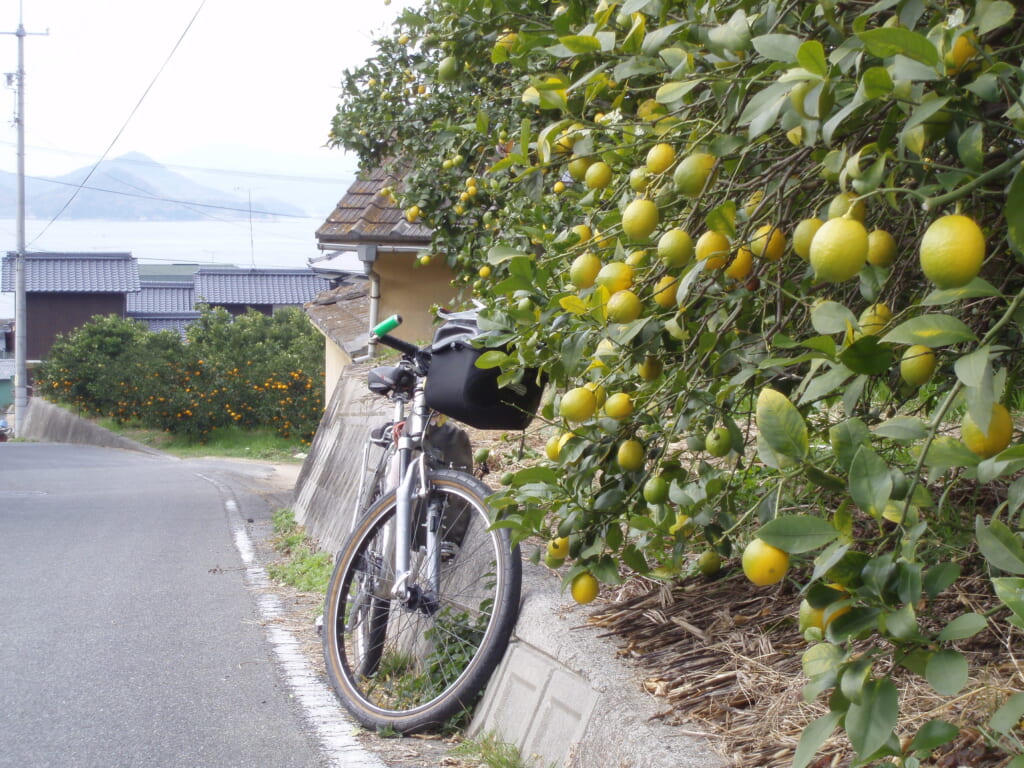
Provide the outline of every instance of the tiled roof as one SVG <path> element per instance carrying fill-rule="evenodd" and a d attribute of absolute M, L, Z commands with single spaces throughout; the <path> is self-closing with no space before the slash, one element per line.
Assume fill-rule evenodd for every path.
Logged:
<path fill-rule="evenodd" d="M 310 300 L 328 286 L 328 280 L 308 270 L 249 270 L 202 268 L 195 275 L 195 301 L 217 304 L 255 305 L 264 304 L 276 305 L 281 304 L 301 305 Z"/>
<path fill-rule="evenodd" d="M 368 283 L 365 279 L 354 283 L 344 284 L 336 288 L 322 293 L 305 306 L 306 314 L 314 325 L 332 341 L 351 355 L 360 352 L 366 347 L 369 328 L 369 308 Z"/>
<path fill-rule="evenodd" d="M 134 319 L 142 321 L 147 323 L 150 331 L 159 332 L 165 330 L 173 331 L 183 338 L 185 337 L 187 327 L 193 322 L 200 317 L 200 313 L 196 312 L 188 313 L 146 316 L 134 316 Z"/>
<path fill-rule="evenodd" d="M 140 281 L 140 291 L 127 294 L 127 311 L 130 316 L 138 316 L 142 314 L 169 314 L 193 311 L 195 293 L 193 280 L 185 282 Z"/>
<path fill-rule="evenodd" d="M 55 253 L 27 252 L 25 256 L 25 284 L 27 293 L 127 293 L 139 290 L 140 283 L 137 263 L 130 253 Z M 3 258 L 2 275 L 0 290 L 13 293 L 16 289 L 16 255 L 10 252 Z"/>
<path fill-rule="evenodd" d="M 325 244 L 365 244 L 423 246 L 429 244 L 431 236 L 429 228 L 419 224 L 410 224 L 405 218 L 404 212 L 389 201 L 380 191 L 384 187 L 398 183 L 395 177 L 382 169 L 377 169 L 368 178 L 354 182 L 328 218 L 316 232 L 318 241 Z"/>

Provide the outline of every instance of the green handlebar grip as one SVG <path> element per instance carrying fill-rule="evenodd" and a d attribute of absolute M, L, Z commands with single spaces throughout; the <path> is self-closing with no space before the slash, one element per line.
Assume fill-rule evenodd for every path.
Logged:
<path fill-rule="evenodd" d="M 379 337 L 387 334 L 399 326 L 402 322 L 401 316 L 397 314 L 393 314 L 377 325 L 372 331 L 373 335 Z"/>

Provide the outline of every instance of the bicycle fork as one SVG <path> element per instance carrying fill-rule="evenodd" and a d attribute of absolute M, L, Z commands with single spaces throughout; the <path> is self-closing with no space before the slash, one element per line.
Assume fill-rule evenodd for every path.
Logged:
<path fill-rule="evenodd" d="M 407 468 L 397 491 L 393 549 L 395 562 L 395 577 L 392 587 L 392 596 L 400 601 L 409 609 L 431 614 L 437 610 L 440 587 L 440 567 L 442 550 L 441 529 L 443 511 L 438 504 L 428 502 L 426 506 L 424 558 L 418 583 L 410 584 L 411 572 L 411 555 L 414 544 L 412 526 L 414 502 L 420 502 L 429 496 L 429 487 L 426 475 L 426 456 L 421 454 L 412 465 Z"/>

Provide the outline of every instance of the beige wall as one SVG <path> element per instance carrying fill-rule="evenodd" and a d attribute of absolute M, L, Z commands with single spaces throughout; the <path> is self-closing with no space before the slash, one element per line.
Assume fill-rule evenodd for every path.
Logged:
<path fill-rule="evenodd" d="M 325 403 L 329 403 L 341 377 L 343 370 L 353 362 L 350 355 L 342 348 L 325 336 Z"/>
<path fill-rule="evenodd" d="M 433 338 L 435 325 L 431 307 L 435 305 L 451 307 L 454 303 L 458 290 L 450 284 L 454 275 L 443 259 L 435 259 L 426 267 L 416 264 L 414 255 L 409 253 L 380 253 L 373 269 L 380 275 L 380 299 L 379 320 L 396 313 L 403 317 L 403 325 L 393 334 L 399 338 L 416 343 L 425 343 Z"/>

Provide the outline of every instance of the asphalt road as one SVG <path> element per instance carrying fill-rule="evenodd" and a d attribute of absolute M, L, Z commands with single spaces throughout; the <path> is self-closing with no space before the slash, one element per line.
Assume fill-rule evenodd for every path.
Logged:
<path fill-rule="evenodd" d="M 302 709 L 283 681 L 246 580 L 245 568 L 234 540 L 231 504 L 225 504 L 224 486 L 202 476 L 193 462 L 88 446 L 0 443 L 0 767 L 186 766 L 286 768 L 330 766 Z"/>

